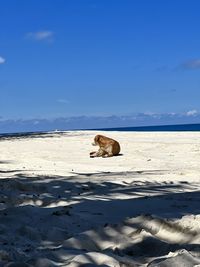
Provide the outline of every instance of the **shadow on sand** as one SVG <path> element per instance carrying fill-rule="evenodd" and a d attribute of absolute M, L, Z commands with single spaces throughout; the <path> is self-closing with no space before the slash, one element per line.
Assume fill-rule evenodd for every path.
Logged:
<path fill-rule="evenodd" d="M 144 181 L 144 175 L 149 175 L 156 176 L 166 171 L 163 170 L 143 170 L 145 171 L 127 172 L 78 173 L 73 173 L 72 177 L 50 176 L 28 176 L 24 173 L 18 173 L 9 178 L 0 179 L 0 224 L 10 233 L 4 238 L 11 241 L 4 241 L 4 245 L 0 245 L 1 249 L 12 250 L 21 242 L 24 242 L 23 237 L 26 236 L 26 242 L 22 245 L 23 255 L 15 253 L 15 259 L 26 261 L 31 258 L 37 258 L 46 255 L 52 260 L 62 262 L 66 252 L 61 249 L 63 243 L 70 238 L 78 235 L 84 231 L 93 229 L 98 236 L 97 229 L 111 227 L 115 228 L 118 224 L 117 230 L 120 235 L 123 231 L 119 225 L 128 218 L 139 216 L 144 213 L 144 217 L 138 223 L 127 221 L 125 225 L 141 231 L 144 229 L 153 236 L 148 236 L 133 244 L 129 244 L 124 248 L 120 248 L 117 250 L 110 249 L 113 254 L 132 257 L 145 261 L 146 258 L 166 255 L 168 252 L 183 248 L 196 253 L 200 253 L 200 248 L 199 244 L 192 244 L 188 245 L 188 240 L 193 239 L 196 233 L 188 231 L 188 234 L 184 233 L 184 237 L 187 236 L 187 242 L 180 243 L 179 241 L 171 243 L 154 236 L 151 231 L 152 228 L 144 225 L 152 219 L 147 214 L 164 218 L 173 219 L 181 218 L 182 216 L 190 214 L 196 215 L 200 213 L 199 202 L 200 204 L 200 192 L 186 182 L 182 181 L 178 183 L 168 182 L 153 182 L 149 180 Z M 121 182 L 121 177 L 129 177 L 129 182 L 125 181 Z M 175 226 L 171 226 L 170 232 L 176 231 Z M 13 241 L 13 235 L 16 236 L 18 241 Z M 20 171 L 18 170 L 13 170 L 9 173 Z M 12 223 L 14 218 L 17 223 Z M 159 225 L 165 225 L 164 221 Z M 105 181 L 106 176 L 109 181 Z M 99 238 L 104 239 L 103 235 Z M 143 177 L 142 181 L 139 177 Z"/>

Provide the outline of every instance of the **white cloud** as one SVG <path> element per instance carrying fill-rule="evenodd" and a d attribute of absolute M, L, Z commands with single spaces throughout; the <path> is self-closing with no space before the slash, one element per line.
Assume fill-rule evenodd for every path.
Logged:
<path fill-rule="evenodd" d="M 65 117 L 65 116 L 48 119 L 43 118 L 43 119 L 38 118 L 32 119 L 6 119 L 0 118 L 0 132 L 22 132 L 47 131 L 51 131 L 56 129 L 60 130 L 83 129 L 113 128 L 124 127 L 131 127 L 168 125 L 185 124 L 199 124 L 200 118 L 200 113 L 195 110 L 189 110 L 188 112 L 180 113 L 150 113 L 152 112 L 144 113 L 138 113 L 131 115 L 126 115 L 120 116 L 116 115 L 98 116 L 81 116 Z M 154 117 L 155 114 L 159 116 Z"/>
<path fill-rule="evenodd" d="M 40 41 L 53 41 L 54 32 L 47 30 L 43 31 L 31 32 L 27 33 L 26 37 L 33 40 Z"/>
<path fill-rule="evenodd" d="M 0 64 L 4 64 L 6 60 L 2 57 L 0 55 Z"/>
<path fill-rule="evenodd" d="M 41 122 L 37 120 L 33 121 L 34 126 L 35 125 L 37 125 Z"/>
<path fill-rule="evenodd" d="M 187 114 L 185 115 L 190 116 L 195 116 L 199 113 L 198 112 L 197 110 L 191 110 L 185 113 Z"/>
<path fill-rule="evenodd" d="M 190 70 L 200 69 L 200 59 L 192 59 L 194 60 L 189 60 L 181 64 L 182 67 L 187 70 L 187 69 Z"/>
<path fill-rule="evenodd" d="M 58 99 L 57 102 L 64 104 L 69 104 L 70 102 L 66 99 Z"/>

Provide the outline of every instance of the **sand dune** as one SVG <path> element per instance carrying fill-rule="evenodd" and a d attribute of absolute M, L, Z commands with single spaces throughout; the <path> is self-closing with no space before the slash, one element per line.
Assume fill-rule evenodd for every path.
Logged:
<path fill-rule="evenodd" d="M 106 134 L 120 142 L 122 150 L 122 155 L 111 158 L 89 158 L 89 152 L 93 150 L 91 143 L 96 132 L 88 131 L 67 132 L 0 138 L 1 151 L 0 160 L 0 266 L 34 266 L 38 267 L 57 266 L 158 266 L 162 267 L 183 266 L 198 266 L 200 262 L 200 211 L 199 207 L 200 193 L 200 164 L 200 133 L 146 133 L 110 132 Z"/>

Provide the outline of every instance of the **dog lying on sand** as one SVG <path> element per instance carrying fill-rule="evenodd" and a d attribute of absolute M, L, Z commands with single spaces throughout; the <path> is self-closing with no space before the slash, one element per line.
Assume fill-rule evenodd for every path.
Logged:
<path fill-rule="evenodd" d="M 105 136 L 101 135 L 96 135 L 94 139 L 94 143 L 92 143 L 92 145 L 97 146 L 97 145 L 99 146 L 99 150 L 98 151 L 90 152 L 90 156 L 91 158 L 98 157 L 110 157 L 118 155 L 120 151 L 120 147 L 119 143 L 115 140 Z"/>

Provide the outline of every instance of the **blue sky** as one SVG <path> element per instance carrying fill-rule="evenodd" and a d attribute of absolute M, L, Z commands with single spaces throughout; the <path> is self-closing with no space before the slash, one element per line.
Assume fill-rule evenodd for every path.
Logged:
<path fill-rule="evenodd" d="M 0 120 L 49 119 L 64 117 L 85 116 L 129 116 L 140 113 L 149 114 L 173 114 L 197 115 L 200 110 L 200 18 L 199 14 L 200 6 L 200 1 L 195 0 L 64 0 L 1 0 L 0 5 L 1 14 L 0 19 L 1 30 L 0 39 L 0 87 L 1 91 L 0 104 Z"/>

